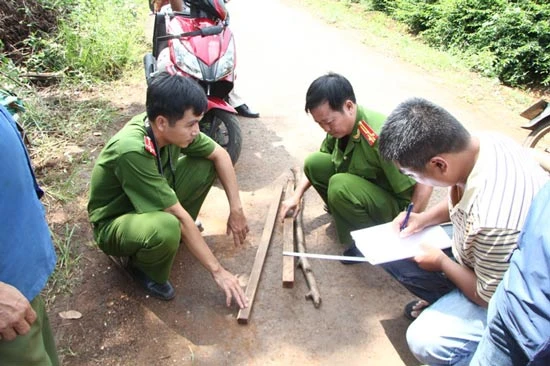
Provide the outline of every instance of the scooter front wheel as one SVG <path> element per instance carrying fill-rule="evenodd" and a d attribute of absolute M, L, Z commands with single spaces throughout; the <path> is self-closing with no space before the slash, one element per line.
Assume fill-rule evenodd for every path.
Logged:
<path fill-rule="evenodd" d="M 236 164 L 241 152 L 242 142 L 242 136 L 238 118 L 232 113 L 219 109 L 210 109 L 204 116 L 199 125 L 202 132 L 209 136 L 228 152 L 232 161 L 233 165 Z"/>

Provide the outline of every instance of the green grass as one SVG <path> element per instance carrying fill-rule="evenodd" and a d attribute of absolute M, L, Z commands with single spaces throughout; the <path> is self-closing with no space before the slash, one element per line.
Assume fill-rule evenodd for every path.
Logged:
<path fill-rule="evenodd" d="M 42 200 L 49 214 L 55 211 L 68 216 L 61 222 L 49 222 L 58 258 L 57 266 L 45 291 L 47 302 L 51 305 L 58 296 L 68 294 L 79 280 L 80 273 L 79 269 L 81 249 L 90 243 L 89 232 L 79 229 L 88 224 L 83 215 L 69 215 L 70 211 L 84 213 L 86 209 L 81 198 L 87 196 L 91 156 L 95 153 L 102 138 L 94 138 L 96 133 L 104 135 L 120 120 L 121 108 L 104 95 L 103 91 L 117 88 L 120 83 L 138 78 L 143 82 L 142 57 L 147 50 L 144 27 L 148 12 L 147 0 L 63 0 L 41 1 L 33 6 L 45 3 L 51 8 L 59 9 L 58 31 L 48 34 L 34 33 L 24 42 L 32 51 L 25 63 L 16 65 L 4 55 L 0 55 L 0 86 L 17 94 L 24 102 L 26 110 L 21 116 L 21 120 L 31 141 L 29 150 L 39 183 L 47 194 Z M 62 78 L 54 81 L 48 80 L 37 83 L 20 76 L 29 72 L 47 73 L 62 71 Z"/>
<path fill-rule="evenodd" d="M 55 301 L 57 295 L 62 294 L 70 293 L 74 285 L 78 271 L 77 270 L 81 257 L 75 250 L 77 245 L 73 240 L 73 236 L 77 227 L 75 226 L 66 225 L 65 230 L 62 235 L 58 235 L 52 232 L 52 237 L 57 250 L 57 260 L 56 269 L 51 277 L 47 287 L 45 291 L 47 302 L 51 304 Z"/>
<path fill-rule="evenodd" d="M 73 84 L 78 83 L 79 88 L 93 85 L 98 81 L 108 81 L 118 79 L 127 67 L 139 64 L 147 42 L 144 37 L 143 24 L 148 12 L 147 3 L 139 0 L 73 0 L 61 3 L 57 8 L 57 31 L 46 35 L 40 31 L 34 31 L 22 43 L 27 51 L 28 55 L 23 64 L 19 65 L 22 70 L 41 73 L 56 73 Z"/>
<path fill-rule="evenodd" d="M 146 13 L 144 4 L 135 0 L 114 0 L 109 2 L 101 1 L 81 2 L 66 21 L 61 22 L 59 37 L 62 41 L 63 51 L 67 65 L 73 74 L 85 74 L 99 80 L 112 80 L 120 77 L 126 66 L 140 63 L 144 49 L 143 22 Z"/>

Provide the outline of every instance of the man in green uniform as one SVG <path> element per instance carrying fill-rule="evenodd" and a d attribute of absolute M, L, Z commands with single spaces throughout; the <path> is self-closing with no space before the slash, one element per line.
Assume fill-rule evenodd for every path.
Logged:
<path fill-rule="evenodd" d="M 155 76 L 148 88 L 146 102 L 147 113 L 136 116 L 111 138 L 98 157 L 92 173 L 88 212 L 98 246 L 108 255 L 119 257 L 129 257 L 128 270 L 150 295 L 169 301 L 176 295 L 168 277 L 181 240 L 210 273 L 217 284 L 225 293 L 228 307 L 233 297 L 241 308 L 247 307 L 247 300 L 235 276 L 222 267 L 203 239 L 195 222 L 201 206 L 216 176 L 221 182 L 228 198 L 230 211 L 226 232 L 231 232 L 236 245 L 243 243 L 248 232 L 248 225 L 242 209 L 235 173 L 228 153 L 205 134 L 200 133 L 198 124 L 207 108 L 207 98 L 199 85 L 188 78 L 162 73 Z"/>
<path fill-rule="evenodd" d="M 395 165 L 380 158 L 378 150 L 378 134 L 385 120 L 385 116 L 357 105 L 353 89 L 348 80 L 339 74 L 329 73 L 318 78 L 311 84 L 307 92 L 305 109 L 327 134 L 319 151 L 308 156 L 304 163 L 305 176 L 298 185 L 293 196 L 282 203 L 281 219 L 292 211 L 297 214 L 302 196 L 312 184 L 325 202 L 327 211 L 331 213 L 335 221 L 339 241 L 348 248 L 343 253 L 347 256 L 361 256 L 353 242 L 350 231 L 389 222 L 412 201 L 414 205 L 413 211 L 420 212 L 427 206 L 432 188 L 418 183 L 400 172 Z M 359 262 L 343 261 L 344 265 Z"/>

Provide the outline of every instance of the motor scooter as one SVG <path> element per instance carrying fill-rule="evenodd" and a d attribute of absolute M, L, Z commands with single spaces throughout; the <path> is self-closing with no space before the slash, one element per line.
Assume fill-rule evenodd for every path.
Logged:
<path fill-rule="evenodd" d="M 152 52 L 144 56 L 145 75 L 148 84 L 155 73 L 162 71 L 194 78 L 204 89 L 208 99 L 207 111 L 199 124 L 201 131 L 209 136 L 228 151 L 234 165 L 237 161 L 241 153 L 242 135 L 236 110 L 227 101 L 227 97 L 233 88 L 236 59 L 234 39 L 229 26 L 229 19 L 222 0 L 212 1 L 184 0 L 187 11 L 155 13 Z M 153 11 L 153 0 L 150 5 Z"/>
<path fill-rule="evenodd" d="M 544 100 L 540 100 L 521 113 L 521 116 L 529 120 L 529 122 L 521 127 L 531 131 L 523 143 L 524 146 L 534 149 L 535 156 L 539 162 L 545 169 L 550 171 L 550 104 Z"/>

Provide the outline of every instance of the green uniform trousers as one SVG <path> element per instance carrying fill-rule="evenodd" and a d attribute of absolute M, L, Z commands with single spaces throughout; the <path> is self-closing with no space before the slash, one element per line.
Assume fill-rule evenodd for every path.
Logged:
<path fill-rule="evenodd" d="M 409 203 L 400 199 L 370 181 L 356 175 L 348 173 L 336 173 L 334 165 L 331 160 L 331 155 L 327 153 L 315 152 L 307 157 L 304 164 L 304 172 L 308 179 L 327 205 L 335 221 L 339 241 L 347 247 L 353 242 L 350 232 L 356 230 L 389 222 Z"/>
<path fill-rule="evenodd" d="M 108 255 L 131 257 L 132 265 L 140 269 L 154 281 L 158 283 L 165 283 L 169 278 L 171 268 L 181 240 L 181 229 L 179 220 L 173 215 L 162 211 L 143 213 L 128 213 L 108 222 L 98 225 L 95 231 L 96 241 L 101 249 Z M 175 192 L 179 201 L 192 218 L 196 219 L 203 203 L 216 177 L 214 164 L 209 159 L 184 157 L 178 160 L 175 171 Z"/>
<path fill-rule="evenodd" d="M 36 313 L 37 317 L 36 321 L 31 325 L 31 329 L 27 334 L 18 336 L 11 341 L 0 340 L 0 365 L 5 366 L 55 366 L 59 365 L 54 339 L 50 326 L 43 299 L 39 295 L 30 303 Z"/>

